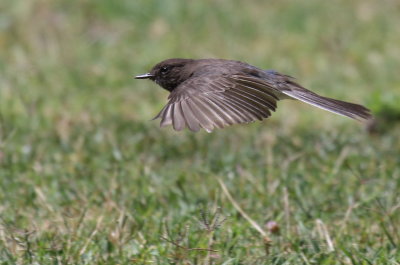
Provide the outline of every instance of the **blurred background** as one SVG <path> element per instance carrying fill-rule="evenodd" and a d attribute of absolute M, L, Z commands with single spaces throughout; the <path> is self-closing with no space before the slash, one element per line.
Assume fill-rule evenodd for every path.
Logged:
<path fill-rule="evenodd" d="M 204 1 L 166 0 L 69 0 L 19 0 L 0 2 L 0 227 L 0 261 L 41 262 L 52 259 L 64 262 L 155 262 L 162 264 L 168 260 L 176 263 L 206 259 L 217 264 L 230 260 L 233 265 L 254 257 L 261 258 L 259 264 L 275 257 L 288 262 L 317 260 L 320 264 L 338 259 L 344 261 L 366 259 L 375 264 L 379 260 L 395 260 L 400 236 L 392 222 L 399 219 L 400 159 L 399 127 L 400 113 L 400 3 L 394 0 L 268 1 L 208 0 Z M 292 101 L 280 103 L 277 112 L 267 121 L 207 133 L 173 132 L 172 128 L 159 129 L 157 121 L 151 121 L 166 102 L 167 92 L 151 82 L 132 79 L 134 75 L 145 73 L 159 61 L 172 57 L 195 58 L 220 58 L 241 60 L 264 69 L 272 69 L 296 77 L 300 84 L 322 95 L 365 105 L 376 115 L 378 121 L 367 129 L 360 123 Z M 232 216 L 210 247 L 220 250 L 213 260 L 205 253 L 182 249 L 182 257 L 176 254 L 176 246 L 160 238 L 166 222 L 177 231 L 192 221 L 202 206 L 213 211 L 220 205 L 222 213 Z M 236 212 L 219 188 L 217 177 L 222 179 L 241 205 L 261 224 L 274 219 L 282 228 L 282 233 L 274 238 L 269 256 L 265 257 L 262 240 Z M 196 230 L 186 236 L 186 245 L 204 247 L 210 242 Z M 325 223 L 333 242 L 335 253 L 325 247 L 327 237 L 315 223 L 317 219 Z M 383 250 L 379 255 L 373 249 Z"/>

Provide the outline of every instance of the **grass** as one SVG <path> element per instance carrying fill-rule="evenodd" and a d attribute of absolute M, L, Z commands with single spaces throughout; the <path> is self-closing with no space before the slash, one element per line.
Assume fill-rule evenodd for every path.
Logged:
<path fill-rule="evenodd" d="M 400 57 L 399 6 L 397 1 L 343 1 L 226 1 L 167 1 L 163 0 L 81 1 L 3 1 L 0 5 L 0 183 L 0 264 L 395 264 L 399 264 L 400 176 L 399 79 Z M 296 77 L 305 86 L 324 95 L 368 105 L 377 114 L 378 128 L 370 135 L 361 124 L 294 102 L 282 102 L 277 112 L 267 121 L 206 133 L 174 132 L 171 128 L 159 129 L 157 123 L 150 120 L 164 104 L 167 93 L 151 83 L 132 79 L 132 75 L 146 72 L 153 64 L 170 57 L 216 57 L 242 60 L 267 69 L 274 69 Z M 259 226 L 258 230 L 244 217 L 243 212 Z"/>

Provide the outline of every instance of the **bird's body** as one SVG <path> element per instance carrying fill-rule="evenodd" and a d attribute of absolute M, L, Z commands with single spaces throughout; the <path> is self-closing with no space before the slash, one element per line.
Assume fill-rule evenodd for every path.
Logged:
<path fill-rule="evenodd" d="M 292 77 L 270 70 L 263 70 L 243 62 L 219 59 L 168 59 L 154 66 L 150 72 L 136 77 L 138 79 L 151 79 L 170 92 L 168 103 L 155 118 L 161 118 L 161 127 L 172 124 L 175 130 L 181 130 L 187 127 L 193 131 L 198 131 L 201 127 L 210 132 L 215 128 L 222 128 L 228 125 L 251 122 L 269 117 L 276 108 L 276 102 L 283 99 L 296 99 L 331 112 L 358 120 L 367 120 L 371 118 L 370 110 L 360 105 L 319 96 L 296 83 Z"/>

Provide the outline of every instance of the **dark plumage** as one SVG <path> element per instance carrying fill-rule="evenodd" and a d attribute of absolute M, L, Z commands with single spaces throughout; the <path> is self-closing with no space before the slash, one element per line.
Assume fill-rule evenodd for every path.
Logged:
<path fill-rule="evenodd" d="M 367 120 L 372 117 L 368 109 L 360 105 L 324 97 L 310 91 L 297 84 L 292 77 L 269 70 L 263 70 L 242 62 L 218 59 L 202 59 L 198 60 L 188 59 L 170 59 L 157 63 L 149 73 L 134 77 L 138 79 L 151 79 L 170 92 L 167 104 L 154 119 L 161 118 L 161 127 L 172 124 L 174 129 L 179 131 L 187 127 L 192 131 L 198 131 L 201 127 L 210 132 L 216 127 L 221 128 L 230 125 L 250 122 L 267 118 L 271 115 L 271 111 L 275 111 L 277 101 L 284 99 L 296 99 L 331 112 L 358 120 Z"/>

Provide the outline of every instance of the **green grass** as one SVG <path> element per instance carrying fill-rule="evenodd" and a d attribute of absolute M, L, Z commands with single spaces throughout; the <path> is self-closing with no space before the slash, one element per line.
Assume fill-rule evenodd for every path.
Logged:
<path fill-rule="evenodd" d="M 0 3 L 0 264 L 400 264 L 400 129 L 399 122 L 400 60 L 400 7 L 397 1 L 356 0 L 312 1 L 175 1 L 159 0 L 83 1 L 19 0 Z M 206 58 L 211 57 L 243 60 L 263 68 L 276 70 L 297 77 L 301 84 L 324 95 L 367 105 L 377 114 L 378 128 L 370 135 L 361 124 L 293 101 L 280 103 L 278 110 L 269 120 L 207 133 L 174 132 L 171 128 L 160 129 L 156 121 L 150 121 L 166 101 L 167 93 L 152 83 L 133 79 L 132 75 L 144 73 L 157 62 L 170 57 Z M 218 180 L 224 183 L 235 201 L 268 235 L 270 243 L 239 213 L 222 189 Z M 270 220 L 277 223 L 280 232 L 265 226 Z"/>

